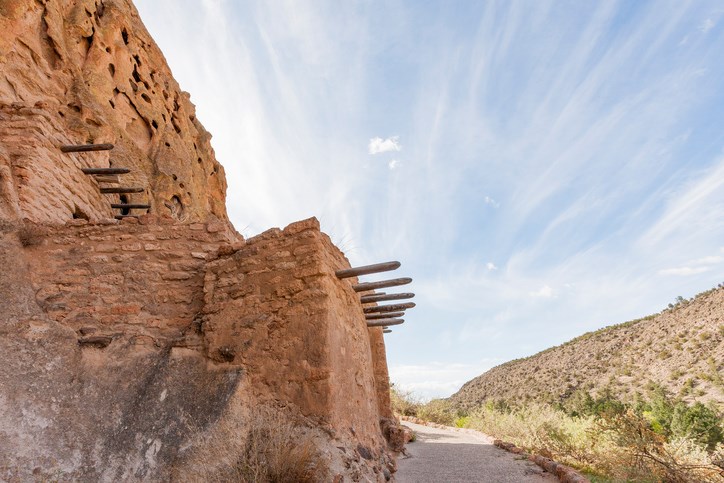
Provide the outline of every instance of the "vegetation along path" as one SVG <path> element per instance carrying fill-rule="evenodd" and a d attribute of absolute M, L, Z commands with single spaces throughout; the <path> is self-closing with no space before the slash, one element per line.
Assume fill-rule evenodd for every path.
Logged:
<path fill-rule="evenodd" d="M 458 482 L 527 483 L 558 482 L 557 478 L 526 459 L 495 447 L 492 438 L 483 434 L 470 430 L 457 431 L 453 429 L 444 429 L 403 422 L 416 433 L 416 441 L 407 444 L 408 456 L 398 460 L 398 469 L 395 480 L 400 483 L 415 483 L 438 482 L 454 483 Z"/>

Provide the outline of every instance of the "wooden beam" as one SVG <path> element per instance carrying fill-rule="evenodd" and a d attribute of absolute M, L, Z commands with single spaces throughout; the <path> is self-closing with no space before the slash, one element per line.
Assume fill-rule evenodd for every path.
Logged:
<path fill-rule="evenodd" d="M 364 266 L 346 269 L 338 270 L 334 274 L 340 279 L 341 279 L 363 275 L 388 271 L 395 270 L 401 266 L 400 262 L 396 261 L 390 261 L 392 262 L 387 262 Z"/>
<path fill-rule="evenodd" d="M 150 209 L 151 206 L 147 204 L 143 204 L 123 203 L 113 203 L 112 205 L 111 203 L 111 208 L 116 209 Z"/>
<path fill-rule="evenodd" d="M 115 219 L 117 219 L 121 220 L 125 218 L 136 218 L 139 216 L 137 215 L 115 215 Z"/>
<path fill-rule="evenodd" d="M 102 151 L 106 150 L 110 150 L 114 148 L 114 144 L 106 143 L 104 144 L 95 144 L 73 145 L 63 145 L 59 148 L 63 153 L 75 152 Z"/>
<path fill-rule="evenodd" d="M 101 183 L 118 184 L 120 183 L 120 177 L 117 175 L 96 175 L 98 176 L 94 176 L 94 178 L 97 182 Z"/>
<path fill-rule="evenodd" d="M 127 174 L 132 170 L 129 168 L 82 168 L 82 173 L 89 175 L 104 175 L 123 174 Z"/>
<path fill-rule="evenodd" d="M 392 312 L 413 308 L 417 305 L 412 302 L 407 303 L 369 307 L 362 309 L 365 314 L 375 313 Z"/>
<path fill-rule="evenodd" d="M 386 329 L 384 329 L 383 332 L 383 334 L 390 333 L 392 332 L 392 330 Z"/>
<path fill-rule="evenodd" d="M 362 292 L 370 290 L 374 290 L 379 288 L 383 288 L 403 285 L 408 284 L 412 282 L 412 278 L 398 278 L 394 279 L 376 282 L 370 282 L 353 285 L 352 287 L 355 292 Z"/>
<path fill-rule="evenodd" d="M 367 295 L 361 296 L 360 303 L 369 303 L 382 301 L 399 300 L 412 298 L 416 295 L 413 293 L 398 293 L 400 294 L 379 295 L 381 294 Z"/>
<path fill-rule="evenodd" d="M 399 311 L 401 312 L 386 313 L 378 314 L 366 314 L 365 316 L 366 320 L 384 319 L 386 318 L 395 317 L 399 317 L 404 315 L 404 311 Z"/>
<path fill-rule="evenodd" d="M 384 319 L 373 321 L 367 321 L 367 327 L 381 327 L 399 325 L 404 323 L 404 319 L 393 318 L 389 319 Z"/>
<path fill-rule="evenodd" d="M 145 191 L 145 188 L 141 187 L 103 187 L 99 189 L 102 194 L 125 193 L 140 193 Z"/>

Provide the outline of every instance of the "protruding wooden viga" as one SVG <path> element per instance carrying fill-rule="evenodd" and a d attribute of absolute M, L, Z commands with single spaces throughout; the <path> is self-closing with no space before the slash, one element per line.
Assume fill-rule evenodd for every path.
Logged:
<path fill-rule="evenodd" d="M 378 294 L 361 296 L 360 301 L 363 303 L 369 303 L 383 301 L 399 300 L 411 298 L 414 298 L 415 294 L 413 293 L 401 293 L 397 294 Z"/>
<path fill-rule="evenodd" d="M 398 325 L 404 323 L 404 319 L 392 318 L 394 319 L 385 319 L 373 321 L 367 321 L 367 327 L 382 327 Z"/>
<path fill-rule="evenodd" d="M 352 268 L 339 270 L 335 271 L 336 276 L 341 279 L 363 275 L 388 271 L 395 270 L 401 266 L 400 262 L 396 261 L 387 262 Z"/>
<path fill-rule="evenodd" d="M 393 312 L 414 308 L 416 304 L 411 302 L 408 303 L 370 307 L 368 307 L 363 309 L 365 314 L 376 313 L 389 312 Z"/>
<path fill-rule="evenodd" d="M 408 284 L 412 282 L 412 278 L 399 278 L 395 279 L 387 280 L 383 281 L 362 283 L 351 286 L 355 292 L 362 292 L 370 290 L 374 290 L 380 288 L 392 287 L 397 286 L 404 285 Z"/>

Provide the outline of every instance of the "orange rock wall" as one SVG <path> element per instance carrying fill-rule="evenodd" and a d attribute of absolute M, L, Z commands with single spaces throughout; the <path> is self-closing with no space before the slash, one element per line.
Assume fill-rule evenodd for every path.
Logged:
<path fill-rule="evenodd" d="M 130 167 L 132 172 L 121 177 L 124 185 L 145 187 L 144 193 L 128 195 L 129 202 L 150 204 L 152 213 L 190 222 L 212 218 L 227 219 L 225 204 L 226 183 L 223 168 L 216 160 L 210 144 L 210 135 L 196 119 L 194 106 L 173 78 L 162 54 L 144 27 L 130 0 L 3 0 L 0 4 L 0 178 L 0 219 L 26 218 L 35 222 L 60 223 L 73 217 L 98 220 L 111 216 L 110 203 L 120 201 L 119 195 L 100 195 L 97 181 L 79 172 L 81 167 Z M 88 143 L 115 143 L 113 151 L 82 154 L 62 154 L 57 147 L 63 144 Z"/>
<path fill-rule="evenodd" d="M 379 423 L 381 412 L 373 368 L 375 364 L 369 336 L 358 295 L 351 288 L 350 280 L 338 280 L 334 275 L 335 270 L 348 266 L 346 259 L 319 230 L 318 223 L 313 219 L 289 225 L 284 231 L 274 229 L 247 241 L 238 251 L 208 264 L 204 289 L 205 303 L 203 329 L 209 357 L 245 367 L 252 385 L 262 395 L 294 404 L 307 416 L 317 418 L 337 431 L 351 435 L 376 453 L 383 445 Z"/>

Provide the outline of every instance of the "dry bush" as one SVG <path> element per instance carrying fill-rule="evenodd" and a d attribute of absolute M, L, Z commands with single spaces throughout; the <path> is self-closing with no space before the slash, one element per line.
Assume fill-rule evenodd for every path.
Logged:
<path fill-rule="evenodd" d="M 419 407 L 417 414 L 419 418 L 436 423 L 451 426 L 455 425 L 456 417 L 450 408 L 450 404 L 446 400 L 438 399 L 434 399 Z"/>
<path fill-rule="evenodd" d="M 572 417 L 561 411 L 546 405 L 536 405 L 506 411 L 497 409 L 491 404 L 479 409 L 468 417 L 466 426 L 479 430 L 532 451 L 589 472 L 625 481 L 644 481 L 724 483 L 722 469 L 714 464 L 720 454 L 724 455 L 724 448 L 720 443 L 712 454 L 690 439 L 679 438 L 668 442 L 666 437 L 654 431 L 647 420 L 631 410 L 606 412 L 600 416 Z"/>
<path fill-rule="evenodd" d="M 713 453 L 708 453 L 703 447 L 692 440 L 683 438 L 667 441 L 666 437 L 652 430 L 647 420 L 629 410 L 618 414 L 604 414 L 597 424 L 602 433 L 611 438 L 615 445 L 599 463 L 607 473 L 619 478 L 632 479 L 636 481 L 661 481 L 675 483 L 697 482 L 706 483 L 724 482 L 724 476 L 721 469 L 713 464 L 714 456 L 721 450 L 721 446 Z"/>
<path fill-rule="evenodd" d="M 410 391 L 404 391 L 399 389 L 392 383 L 390 390 L 391 405 L 394 413 L 404 416 L 418 416 L 418 410 L 420 409 L 421 403 L 415 399 Z"/>
<path fill-rule="evenodd" d="M 261 407 L 252 412 L 250 424 L 243 452 L 235 462 L 234 469 L 239 482 L 299 483 L 324 481 L 325 467 L 313 441 L 309 438 L 289 419 L 289 415 L 275 408 Z"/>

